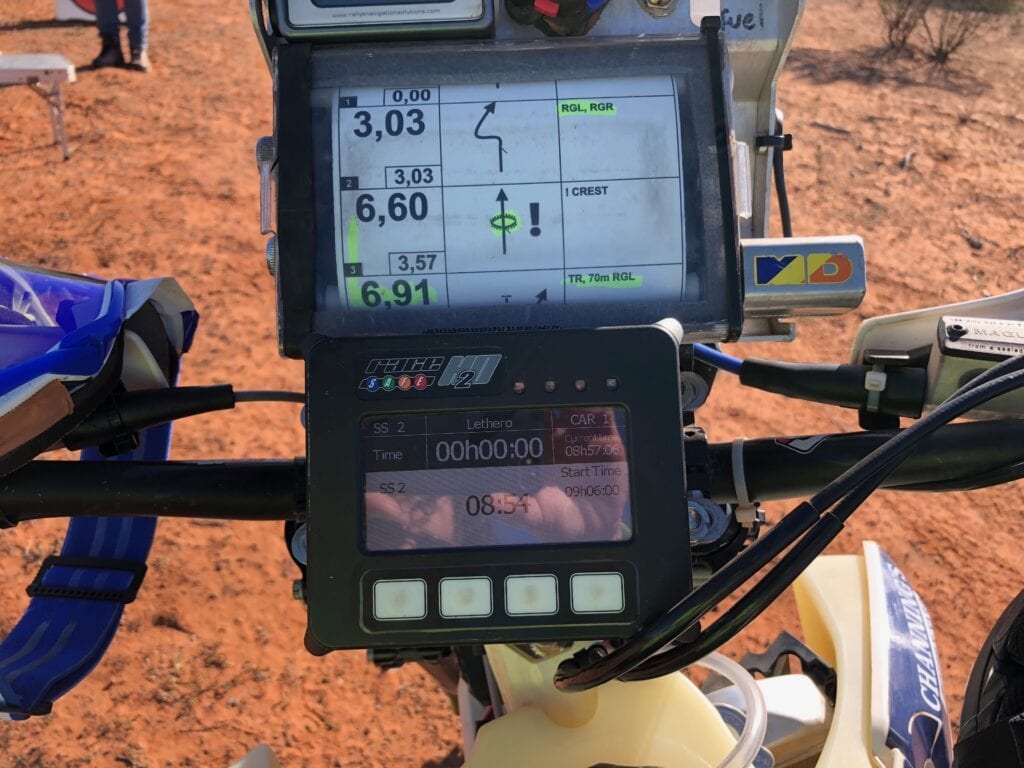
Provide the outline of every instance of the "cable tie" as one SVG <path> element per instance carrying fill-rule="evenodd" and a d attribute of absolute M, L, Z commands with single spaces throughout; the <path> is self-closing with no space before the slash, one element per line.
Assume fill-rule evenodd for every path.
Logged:
<path fill-rule="evenodd" d="M 743 449 L 747 438 L 737 438 L 731 442 L 731 458 L 733 473 L 734 489 L 737 500 L 737 504 L 734 515 L 738 523 L 746 528 L 752 527 L 757 521 L 757 505 L 750 497 L 746 481 L 743 457 Z"/>
<path fill-rule="evenodd" d="M 875 369 L 867 372 L 865 376 L 864 386 L 867 391 L 882 392 L 886 389 L 887 376 L 885 372 L 880 370 Z"/>

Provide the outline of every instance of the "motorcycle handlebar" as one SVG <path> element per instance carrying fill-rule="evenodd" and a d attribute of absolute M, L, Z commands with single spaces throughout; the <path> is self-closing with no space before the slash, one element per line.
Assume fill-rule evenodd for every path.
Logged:
<path fill-rule="evenodd" d="M 155 516 L 257 521 L 301 519 L 305 516 L 305 460 L 268 460 L 260 461 L 146 462 L 35 461 L 0 479 L 0 527 L 9 527 L 25 520 L 56 517 L 99 516 Z"/>
<path fill-rule="evenodd" d="M 35 461 L 0 479 L 0 527 L 9 527 L 26 520 L 54 517 L 99 516 L 156 516 L 258 521 L 304 519 L 306 512 L 306 469 L 304 459 L 289 460 L 173 462 L 115 462 Z M 718 503 L 735 503 L 741 499 L 745 482 L 746 498 L 764 501 L 810 496 L 895 434 L 889 431 L 818 435 L 813 437 L 745 439 L 708 445 L 711 474 L 711 498 Z M 962 480 L 969 487 L 972 479 L 1024 462 L 1024 441 L 1020 440 L 1021 423 L 1014 421 L 956 423 L 936 430 L 881 486 L 891 488 Z"/>
<path fill-rule="evenodd" d="M 746 500 L 766 501 L 810 496 L 894 435 L 895 431 L 829 434 L 797 438 L 762 438 L 709 445 L 711 469 L 711 498 L 718 503 L 734 503 L 742 499 L 745 484 Z M 881 488 L 895 488 L 960 480 L 969 488 L 971 480 L 1024 461 L 1024 443 L 1020 439 L 1022 422 L 1004 421 L 958 423 L 939 428 L 881 484 Z"/>

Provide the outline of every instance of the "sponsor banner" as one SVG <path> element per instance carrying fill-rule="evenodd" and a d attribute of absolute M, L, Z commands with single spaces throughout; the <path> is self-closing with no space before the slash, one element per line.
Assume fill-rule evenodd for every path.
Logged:
<path fill-rule="evenodd" d="M 95 0 L 55 0 L 55 18 L 59 21 L 95 21 Z M 121 20 L 124 24 L 124 0 L 117 0 Z"/>

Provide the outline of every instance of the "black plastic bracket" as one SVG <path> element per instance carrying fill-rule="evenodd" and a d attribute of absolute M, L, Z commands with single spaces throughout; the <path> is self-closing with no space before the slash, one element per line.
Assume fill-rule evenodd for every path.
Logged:
<path fill-rule="evenodd" d="M 835 669 L 816 654 L 801 641 L 784 630 L 763 653 L 758 654 L 748 653 L 741 659 L 741 665 L 749 671 L 769 677 L 790 673 L 789 656 L 794 656 L 801 662 L 803 673 L 809 677 L 833 704 L 835 703 L 837 681 Z"/>
<path fill-rule="evenodd" d="M 932 346 L 927 345 L 910 351 L 865 350 L 862 356 L 862 364 L 871 365 L 883 371 L 895 368 L 927 368 Z M 863 430 L 872 431 L 900 429 L 900 418 L 896 415 L 869 411 L 865 406 L 858 410 L 859 418 L 859 425 Z"/>
<path fill-rule="evenodd" d="M 31 597 L 51 597 L 118 602 L 126 604 L 134 601 L 143 581 L 147 568 L 145 563 L 118 560 L 103 558 L 56 556 L 49 556 L 44 561 L 32 583 L 27 587 L 26 592 Z M 96 590 L 87 588 L 46 586 L 42 583 L 46 573 L 53 567 L 82 568 L 101 570 L 130 572 L 133 576 L 129 585 L 121 590 Z"/>
<path fill-rule="evenodd" d="M 785 151 L 789 151 L 793 149 L 793 134 L 786 134 L 756 136 L 755 143 L 756 148 L 770 148 Z"/>

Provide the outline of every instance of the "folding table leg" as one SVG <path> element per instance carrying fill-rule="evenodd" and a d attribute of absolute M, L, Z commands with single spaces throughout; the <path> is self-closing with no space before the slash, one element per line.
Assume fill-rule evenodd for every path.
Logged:
<path fill-rule="evenodd" d="M 64 105 L 60 83 L 56 83 L 53 88 L 50 95 L 51 112 L 54 128 L 55 142 L 60 143 L 62 150 L 64 160 L 69 159 L 69 154 L 68 140 L 64 116 Z"/>
<path fill-rule="evenodd" d="M 64 106 L 60 83 L 53 84 L 50 89 L 45 89 L 37 81 L 26 83 L 46 101 L 50 110 L 51 121 L 55 144 L 60 144 L 64 159 L 68 160 L 70 155 L 64 117 Z"/>

